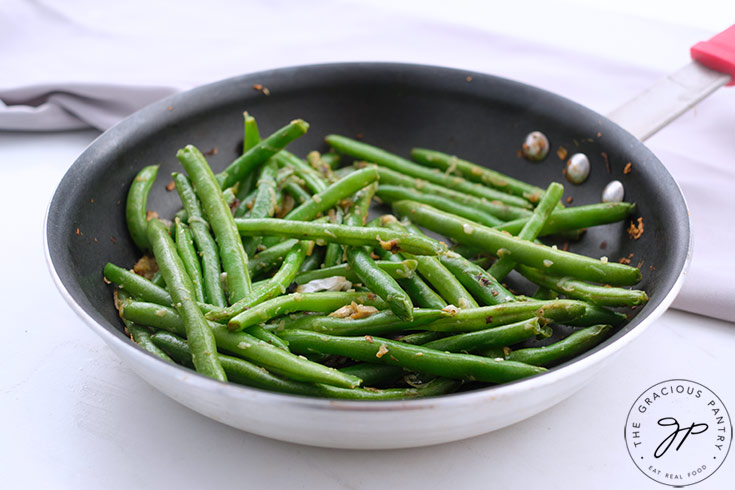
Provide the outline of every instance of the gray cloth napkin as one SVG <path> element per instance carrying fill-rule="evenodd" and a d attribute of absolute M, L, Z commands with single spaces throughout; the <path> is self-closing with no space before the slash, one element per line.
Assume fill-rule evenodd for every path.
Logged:
<path fill-rule="evenodd" d="M 92 127 L 103 131 L 110 128 L 122 119 L 139 109 L 177 91 L 169 87 L 141 86 L 129 86 L 106 84 L 59 83 L 0 90 L 0 130 L 60 131 Z"/>

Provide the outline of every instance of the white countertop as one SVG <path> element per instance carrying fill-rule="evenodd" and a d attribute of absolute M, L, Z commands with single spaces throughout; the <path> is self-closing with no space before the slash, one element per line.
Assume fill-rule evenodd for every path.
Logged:
<path fill-rule="evenodd" d="M 262 488 L 371 488 L 379 485 L 394 488 L 506 488 L 663 488 L 643 475 L 631 462 L 622 436 L 627 413 L 636 398 L 649 386 L 668 379 L 687 378 L 706 385 L 735 413 L 735 385 L 732 381 L 735 324 L 670 310 L 578 393 L 544 413 L 510 427 L 468 440 L 426 448 L 386 451 L 354 451 L 319 449 L 279 442 L 244 433 L 208 419 L 172 401 L 141 380 L 110 351 L 102 341 L 78 319 L 55 289 L 47 270 L 42 251 L 42 222 L 46 204 L 66 169 L 97 134 L 91 131 L 59 133 L 0 133 L 0 204 L 5 211 L 3 305 L 3 350 L 0 366 L 0 473 L 4 488 L 213 488 L 217 487 Z M 735 456 L 731 456 L 712 477 L 694 487 L 704 489 L 730 488 L 735 478 Z"/>

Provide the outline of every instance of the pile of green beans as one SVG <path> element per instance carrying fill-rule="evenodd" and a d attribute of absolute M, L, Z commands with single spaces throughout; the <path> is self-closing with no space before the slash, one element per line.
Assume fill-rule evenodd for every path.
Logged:
<path fill-rule="evenodd" d="M 130 185 L 125 213 L 132 241 L 144 255 L 131 270 L 108 262 L 102 273 L 111 287 L 125 331 L 141 348 L 165 362 L 178 363 L 213 379 L 294 395 L 361 400 L 403 399 L 432 396 L 535 376 L 599 345 L 649 299 L 644 291 L 630 288 L 642 279 L 637 267 L 579 255 L 542 244 L 538 238 L 550 235 L 579 236 L 584 228 L 625 220 L 635 209 L 632 203 L 610 203 L 572 207 L 561 206 L 562 184 L 553 181 L 545 190 L 448 154 L 414 148 L 412 161 L 363 142 L 337 135 L 326 136 L 329 152 L 310 152 L 304 160 L 284 147 L 307 132 L 309 124 L 299 118 L 262 139 L 255 118 L 245 112 L 242 154 L 216 174 L 203 154 L 191 144 L 176 153 L 182 169 L 171 176 L 182 206 L 171 221 L 160 218 L 147 206 L 160 166 L 144 166 Z M 446 237 L 438 240 L 425 234 L 424 229 Z M 368 214 L 377 210 L 383 215 L 368 221 Z"/>

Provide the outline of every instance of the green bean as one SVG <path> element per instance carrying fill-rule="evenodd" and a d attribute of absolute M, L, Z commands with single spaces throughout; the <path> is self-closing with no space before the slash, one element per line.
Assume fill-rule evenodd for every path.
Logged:
<path fill-rule="evenodd" d="M 195 301 L 194 288 L 188 275 L 164 224 L 157 219 L 153 219 L 148 222 L 147 235 L 157 262 L 164 277 L 175 307 L 182 319 L 197 372 L 221 381 L 226 381 L 226 376 L 216 356 L 216 347 L 215 340 L 205 318 Z"/>
<path fill-rule="evenodd" d="M 449 315 L 441 310 L 417 309 L 413 309 L 412 320 L 403 320 L 391 311 L 381 311 L 364 318 L 355 319 L 326 316 L 308 316 L 285 324 L 284 328 L 292 328 L 308 330 L 336 335 L 356 336 L 361 335 L 382 335 L 410 330 L 419 329 L 425 324 Z"/>
<path fill-rule="evenodd" d="M 373 146 L 338 135 L 328 135 L 325 139 L 327 143 L 339 152 L 359 159 L 374 163 L 380 166 L 386 167 L 409 176 L 418 178 L 462 192 L 492 200 L 496 200 L 507 203 L 509 201 L 518 202 L 512 196 L 488 187 L 470 182 L 462 177 L 449 176 L 437 170 L 427 168 Z"/>
<path fill-rule="evenodd" d="M 471 293 L 480 301 L 482 301 L 487 306 L 509 302 L 516 301 L 516 298 L 491 275 L 481 267 L 473 263 L 461 256 L 453 252 L 449 252 L 440 256 L 440 261 L 462 284 Z"/>
<path fill-rule="evenodd" d="M 421 331 L 401 336 L 394 339 L 395 340 L 414 345 L 423 345 L 429 342 L 434 341 L 447 336 L 444 332 L 432 331 Z"/>
<path fill-rule="evenodd" d="M 329 152 L 320 154 L 321 162 L 329 167 L 332 171 L 336 170 L 341 162 L 341 158 L 339 154 L 334 152 Z"/>
<path fill-rule="evenodd" d="M 314 194 L 321 192 L 327 188 L 327 184 L 324 177 L 320 173 L 314 169 L 306 162 L 285 150 L 283 150 L 273 158 L 282 166 L 290 167 L 294 169 L 295 174 L 303 180 L 307 188 Z"/>
<path fill-rule="evenodd" d="M 532 213 L 528 210 L 533 206 L 525 200 L 516 196 L 506 195 L 500 196 L 510 203 L 497 200 L 490 200 L 454 190 L 445 186 L 434 184 L 422 179 L 413 178 L 387 168 L 378 167 L 380 185 L 393 185 L 413 189 L 424 194 L 435 195 L 483 212 L 496 217 L 502 221 L 514 220 L 527 217 Z"/>
<path fill-rule="evenodd" d="M 258 325 L 248 327 L 247 333 L 258 339 L 263 341 L 274 346 L 290 352 L 288 348 L 288 343 L 273 333 Z"/>
<path fill-rule="evenodd" d="M 340 265 L 303 272 L 294 278 L 293 282 L 299 285 L 305 284 L 314 280 L 340 276 L 344 277 L 349 281 L 355 283 L 361 281 L 352 269 L 349 264 L 340 264 Z M 395 279 L 413 278 L 417 263 L 415 259 L 401 260 L 397 261 L 376 261 L 376 265 L 386 272 Z"/>
<path fill-rule="evenodd" d="M 445 267 L 441 263 L 438 257 L 428 256 L 415 256 L 404 252 L 402 255 L 407 258 L 412 258 L 418 261 L 417 269 L 423 277 L 440 295 L 445 300 L 450 304 L 463 308 L 475 308 L 479 306 L 470 294 L 451 272 Z M 396 221 L 385 220 L 383 225 L 391 229 L 398 231 L 408 232 L 426 238 L 420 230 L 410 225 L 405 226 Z"/>
<path fill-rule="evenodd" d="M 512 302 L 496 305 L 463 310 L 459 309 L 451 316 L 437 320 L 423 327 L 428 330 L 452 332 L 470 332 L 494 327 L 537 317 L 543 322 L 566 323 L 586 313 L 586 303 L 574 300 L 563 300 L 541 301 L 532 300 Z"/>
<path fill-rule="evenodd" d="M 321 292 L 317 293 L 295 293 L 271 299 L 242 312 L 231 319 L 227 326 L 234 331 L 238 331 L 249 326 L 265 322 L 278 316 L 300 311 L 331 312 L 352 302 L 374 306 L 385 307 L 385 303 L 372 293 L 328 292 Z"/>
<path fill-rule="evenodd" d="M 226 351 L 262 366 L 268 369 L 296 380 L 323 383 L 352 388 L 360 384 L 359 379 L 302 358 L 245 332 L 231 332 L 223 325 L 213 322 L 208 322 L 209 330 L 216 340 L 216 344 L 220 351 Z M 182 318 L 175 309 L 148 303 L 130 302 L 123 307 L 123 317 L 141 324 L 168 331 L 181 336 L 186 335 Z"/>
<path fill-rule="evenodd" d="M 554 209 L 538 236 L 543 236 L 561 233 L 621 221 L 631 213 L 635 207 L 633 203 L 621 202 L 603 203 L 561 209 Z M 506 231 L 517 236 L 529 218 L 521 218 L 496 226 L 497 230 Z"/>
<path fill-rule="evenodd" d="M 621 264 L 602 261 L 526 241 L 510 235 L 435 209 L 429 206 L 409 201 L 400 201 L 393 204 L 393 208 L 399 215 L 409 217 L 412 221 L 433 231 L 449 237 L 458 242 L 479 247 L 500 257 L 511 256 L 518 263 L 545 270 L 553 274 L 566 275 L 590 281 L 613 285 L 633 285 L 641 280 L 641 272 L 636 268 Z"/>
<path fill-rule="evenodd" d="M 338 179 L 333 171 L 334 158 L 328 157 L 326 162 L 318 151 L 313 151 L 307 154 L 306 160 L 311 167 L 315 170 L 329 183 L 333 183 Z M 337 155 L 333 153 L 331 154 L 326 154 L 323 156 L 331 155 L 333 156 Z"/>
<path fill-rule="evenodd" d="M 159 167 L 159 165 L 145 166 L 136 176 L 130 186 L 127 197 L 126 204 L 126 216 L 127 226 L 131 237 L 138 248 L 144 251 L 151 248 L 146 235 L 147 219 L 147 202 L 149 193 L 156 178 Z"/>
<path fill-rule="evenodd" d="M 308 221 L 313 219 L 320 213 L 332 208 L 342 200 L 350 196 L 378 179 L 378 174 L 376 168 L 366 168 L 349 175 L 330 185 L 325 189 L 312 196 L 312 199 L 296 208 L 286 215 L 286 220 L 301 221 Z"/>
<path fill-rule="evenodd" d="M 548 288 L 541 286 L 539 286 L 532 296 L 533 299 L 546 300 L 551 300 L 556 299 L 560 296 L 556 292 Z"/>
<path fill-rule="evenodd" d="M 254 117 L 247 112 L 243 112 L 244 122 L 243 154 L 255 147 L 260 141 L 260 135 L 257 123 Z"/>
<path fill-rule="evenodd" d="M 363 386 L 374 386 L 382 384 L 386 384 L 394 382 L 404 376 L 406 372 L 400 367 L 366 363 L 358 363 L 351 366 L 347 366 L 339 369 L 341 372 L 355 376 L 363 380 Z"/>
<path fill-rule="evenodd" d="M 344 249 L 342 245 L 334 243 L 327 244 L 324 260 L 324 267 L 326 268 L 342 264 L 344 257 Z M 336 224 L 343 224 L 344 214 L 340 206 L 336 206 L 334 216 L 330 216 L 330 222 Z"/>
<path fill-rule="evenodd" d="M 309 125 L 304 120 L 297 119 L 285 126 L 266 138 L 260 141 L 230 164 L 225 170 L 216 175 L 216 179 L 222 189 L 230 187 L 240 180 L 254 169 L 284 148 L 287 144 L 301 136 L 307 132 Z"/>
<path fill-rule="evenodd" d="M 201 264 L 197 255 L 189 229 L 177 217 L 175 231 L 175 242 L 177 251 L 183 262 L 187 273 L 192 282 L 197 301 L 201 302 L 205 301 L 202 276 Z"/>
<path fill-rule="evenodd" d="M 327 223 L 306 222 L 277 219 L 236 219 L 235 223 L 241 235 L 248 236 L 256 236 L 263 235 L 338 243 L 353 246 L 366 246 L 375 247 L 380 246 L 392 251 L 404 251 L 418 255 L 435 255 L 444 251 L 444 246 L 433 240 L 407 233 L 399 232 L 383 228 L 365 227 L 360 227 Z"/>
<path fill-rule="evenodd" d="M 411 277 L 402 279 L 397 278 L 398 283 L 408 294 L 414 305 L 423 308 L 440 309 L 448 305 L 446 302 L 417 275 Z M 403 259 L 400 256 L 377 246 L 374 250 L 381 258 L 398 263 Z"/>
<path fill-rule="evenodd" d="M 562 185 L 553 181 L 548 187 L 538 204 L 533 214 L 528 220 L 518 235 L 518 238 L 527 241 L 534 241 L 544 225 L 552 211 L 560 201 L 564 189 Z M 511 270 L 515 267 L 516 263 L 511 256 L 504 256 L 491 266 L 488 272 L 499 281 L 503 280 Z"/>
<path fill-rule="evenodd" d="M 253 276 L 257 275 L 258 273 L 265 272 L 277 266 L 282 261 L 285 256 L 294 246 L 299 240 L 294 239 L 290 239 L 281 242 L 258 253 L 252 257 L 248 264 L 249 273 Z"/>
<path fill-rule="evenodd" d="M 247 266 L 248 259 L 234 223 L 234 219 L 229 206 L 225 203 L 219 186 L 205 158 L 197 148 L 188 144 L 184 149 L 177 151 L 177 157 L 191 178 L 218 245 L 223 269 L 226 275 L 227 292 L 230 303 L 234 303 L 248 295 L 252 291 L 251 282 Z"/>
<path fill-rule="evenodd" d="M 165 282 L 162 275 L 160 271 L 157 270 L 151 279 L 151 282 L 155 285 L 161 287 L 165 289 Z"/>
<path fill-rule="evenodd" d="M 567 326 L 586 327 L 598 324 L 610 324 L 614 326 L 619 326 L 629 318 L 626 314 L 608 309 L 604 307 L 594 305 L 589 303 L 585 303 L 585 312 L 579 317 L 563 322 Z"/>
<path fill-rule="evenodd" d="M 314 247 L 310 255 L 306 257 L 299 270 L 299 273 L 303 273 L 318 269 L 323 262 L 325 251 L 324 247 L 318 246 Z"/>
<path fill-rule="evenodd" d="M 389 274 L 377 266 L 371 255 L 370 249 L 365 247 L 348 247 L 346 251 L 348 263 L 360 280 L 366 287 L 384 300 L 392 312 L 402 320 L 411 321 L 413 317 L 413 305 L 409 296 Z M 344 221 L 347 226 L 363 226 L 366 221 L 371 201 L 375 191 L 375 184 L 371 184 L 357 193 L 357 198 L 345 217 Z"/>
<path fill-rule="evenodd" d="M 188 217 L 188 222 L 193 239 L 201 257 L 203 283 L 205 300 L 209 303 L 221 307 L 227 305 L 221 283 L 221 273 L 219 251 L 216 243 L 209 230 L 209 225 L 204 218 L 201 210 L 199 201 L 189 179 L 183 174 L 173 173 L 173 178 L 178 193 Z"/>
<path fill-rule="evenodd" d="M 246 179 L 253 181 L 250 190 L 244 193 L 244 196 L 240 197 L 240 201 L 235 209 L 233 213 L 235 217 L 243 217 L 249 214 L 251 208 L 253 207 L 255 198 L 257 194 L 256 179 L 259 175 L 253 171 Z M 245 183 L 250 187 L 250 181 Z M 254 176 L 251 180 L 250 176 Z M 244 179 L 241 183 L 245 182 Z"/>
<path fill-rule="evenodd" d="M 300 205 L 306 202 L 312 198 L 311 194 L 302 188 L 300 184 L 296 181 L 292 179 L 288 179 L 283 186 L 283 190 L 287 193 L 292 197 L 293 197 L 296 204 Z"/>
<path fill-rule="evenodd" d="M 493 170 L 453 156 L 436 151 L 418 148 L 414 148 L 411 153 L 413 159 L 423 164 L 451 173 L 455 172 L 469 180 L 481 183 L 507 193 L 522 197 L 533 203 L 539 202 L 545 191 L 540 188 L 512 178 Z"/>
<path fill-rule="evenodd" d="M 257 191 L 253 205 L 248 219 L 259 218 L 268 218 L 274 215 L 276 200 L 276 180 L 277 169 L 275 164 L 269 161 L 262 168 L 257 183 Z M 247 241 L 243 241 L 244 250 L 248 257 L 253 256 L 261 241 L 261 237 L 251 237 Z"/>
<path fill-rule="evenodd" d="M 488 226 L 492 227 L 503 224 L 504 222 L 492 215 L 486 213 L 479 209 L 470 207 L 443 197 L 435 195 L 425 194 L 414 189 L 404 187 L 389 185 L 382 185 L 378 188 L 377 197 L 382 201 L 389 204 L 396 201 L 405 200 L 410 200 L 430 205 L 438 209 L 455 214 Z"/>
<path fill-rule="evenodd" d="M 606 338 L 608 333 L 612 327 L 609 325 L 595 325 L 576 331 L 563 339 L 547 346 L 521 349 L 510 352 L 505 358 L 512 361 L 517 361 L 539 366 L 546 366 L 557 364 L 589 350 Z"/>
<path fill-rule="evenodd" d="M 130 298 L 127 292 L 121 289 L 116 289 L 114 295 L 115 305 L 125 326 L 126 333 L 130 338 L 144 350 L 155 356 L 160 358 L 165 361 L 174 362 L 168 355 L 152 342 L 150 329 L 144 326 L 138 325 L 122 317 L 122 312 L 123 306 Z"/>
<path fill-rule="evenodd" d="M 644 291 L 627 289 L 615 287 L 605 287 L 591 284 L 568 277 L 555 276 L 536 269 L 520 265 L 517 270 L 528 279 L 535 283 L 562 294 L 570 298 L 578 299 L 601 306 L 631 306 L 643 304 L 648 301 L 648 296 Z"/>
<path fill-rule="evenodd" d="M 104 277 L 109 281 L 116 284 L 127 293 L 136 298 L 146 301 L 166 305 L 171 305 L 173 301 L 169 293 L 161 287 L 157 286 L 150 281 L 130 271 L 111 263 L 107 263 L 104 268 Z"/>
<path fill-rule="evenodd" d="M 551 336 L 551 329 L 540 325 L 538 317 L 510 324 L 494 327 L 487 329 L 446 337 L 423 344 L 424 347 L 451 352 L 459 352 L 464 351 L 469 352 L 478 351 L 485 348 L 512 345 L 539 335 L 547 337 Z"/>
<path fill-rule="evenodd" d="M 341 337 L 294 329 L 281 331 L 280 336 L 286 339 L 294 352 L 318 352 L 342 355 L 358 360 L 399 366 L 419 372 L 455 379 L 469 379 L 497 383 L 515 380 L 543 372 L 543 368 L 534 367 L 526 364 L 509 361 L 496 361 L 483 357 L 464 354 L 447 353 L 377 337 Z"/>
<path fill-rule="evenodd" d="M 261 367 L 239 358 L 220 354 L 220 360 L 230 380 L 239 384 L 279 392 L 307 396 L 343 399 L 366 400 L 401 399 L 423 396 L 435 396 L 453 391 L 460 385 L 457 381 L 440 378 L 433 380 L 420 388 L 400 388 L 378 390 L 357 388 L 349 389 L 322 384 L 314 384 L 288 380 L 274 375 L 265 370 Z M 153 341 L 174 356 L 178 362 L 185 365 L 189 364 L 191 358 L 188 347 L 183 339 L 167 332 L 158 332 L 153 337 Z"/>
<path fill-rule="evenodd" d="M 206 319 L 217 321 L 226 321 L 249 308 L 268 300 L 280 294 L 284 294 L 291 283 L 298 273 L 299 269 L 304 261 L 308 247 L 308 242 L 299 242 L 286 255 L 278 272 L 260 288 L 254 289 L 252 293 L 241 300 L 228 307 L 218 311 L 212 311 L 206 314 Z"/>

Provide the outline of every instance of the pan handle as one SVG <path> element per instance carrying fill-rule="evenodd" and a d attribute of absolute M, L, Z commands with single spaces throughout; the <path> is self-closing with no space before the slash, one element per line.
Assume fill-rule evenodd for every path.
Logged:
<path fill-rule="evenodd" d="M 691 48 L 691 55 L 694 60 L 676 72 L 664 78 L 608 115 L 610 119 L 627 130 L 642 141 L 651 136 L 716 90 L 725 85 L 735 85 L 735 24 L 707 41 L 700 42 Z"/>

